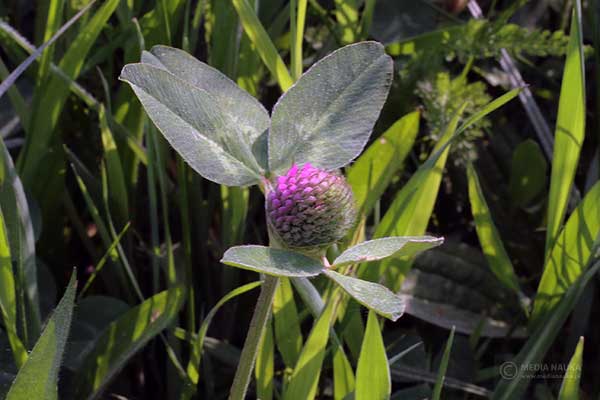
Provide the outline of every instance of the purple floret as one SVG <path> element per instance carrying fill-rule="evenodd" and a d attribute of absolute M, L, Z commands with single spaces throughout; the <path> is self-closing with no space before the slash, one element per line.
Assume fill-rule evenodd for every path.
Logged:
<path fill-rule="evenodd" d="M 270 225 L 286 245 L 293 247 L 308 247 L 325 246 L 343 238 L 355 222 L 356 216 L 353 195 L 350 187 L 343 176 L 337 172 L 329 172 L 315 167 L 308 163 L 300 167 L 294 164 L 286 174 L 275 179 L 272 190 L 268 193 L 266 201 L 266 210 Z"/>

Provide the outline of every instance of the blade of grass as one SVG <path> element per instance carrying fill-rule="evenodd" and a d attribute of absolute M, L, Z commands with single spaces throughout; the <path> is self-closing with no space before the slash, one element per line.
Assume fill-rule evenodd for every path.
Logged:
<path fill-rule="evenodd" d="M 273 315 L 275 335 L 277 347 L 283 359 L 284 363 L 287 367 L 292 368 L 296 365 L 299 356 L 302 349 L 303 340 L 300 326 L 298 313 L 294 299 L 292 287 L 289 279 L 285 278 L 281 278 L 273 302 Z"/>
<path fill-rule="evenodd" d="M 42 42 L 48 42 L 59 28 L 62 18 L 65 2 L 64 0 L 50 0 L 47 4 L 47 9 L 45 29 Z M 54 45 L 49 45 L 42 53 L 36 79 L 36 86 L 39 88 L 47 77 L 49 70 L 50 64 L 52 61 L 54 54 Z"/>
<path fill-rule="evenodd" d="M 18 373 L 7 395 L 6 400 L 39 399 L 53 400 L 58 399 L 57 383 L 61 362 L 69 334 L 73 310 L 76 288 L 76 273 L 74 270 L 64 295 L 47 324 L 25 363 Z"/>
<path fill-rule="evenodd" d="M 89 399 L 98 398 L 105 387 L 109 384 L 111 379 L 120 371 L 129 359 L 175 320 L 184 302 L 185 296 L 184 289 L 179 286 L 175 286 L 170 289 L 155 295 L 127 312 L 109 325 L 86 357 L 74 380 L 76 384 L 75 392 L 78 399 Z"/>
<path fill-rule="evenodd" d="M 570 34 L 559 102 L 551 176 L 548 204 L 547 229 L 545 254 L 547 258 L 560 232 L 560 228 L 563 223 L 585 133 L 585 80 L 582 35 L 581 14 L 581 0 L 575 0 L 572 17 Z"/>
<path fill-rule="evenodd" d="M 263 335 L 259 348 L 260 350 L 257 357 L 255 370 L 256 386 L 257 386 L 256 391 L 257 399 L 266 400 L 271 400 L 273 397 L 274 375 L 274 363 L 275 349 L 272 325 L 268 323 Z"/>
<path fill-rule="evenodd" d="M 283 396 L 283 400 L 307 399 L 311 399 L 315 397 L 323 362 L 325 355 L 325 349 L 329 339 L 330 328 L 335 314 L 336 302 L 330 302 L 325 308 L 320 316 L 315 322 L 310 334 L 303 348 L 288 385 Z"/>
<path fill-rule="evenodd" d="M 346 398 L 355 390 L 356 385 L 354 373 L 351 365 L 344 351 L 342 344 L 340 343 L 334 345 L 333 354 L 333 374 L 334 396 L 334 400 L 342 400 Z"/>
<path fill-rule="evenodd" d="M 292 0 L 290 6 L 290 25 L 291 43 L 290 47 L 291 51 L 291 66 L 290 68 L 291 76 L 294 81 L 298 80 L 302 73 L 303 69 L 303 50 L 302 52 L 306 16 L 307 4 L 307 0 Z"/>
<path fill-rule="evenodd" d="M 574 353 L 568 365 L 563 379 L 558 397 L 558 400 L 579 400 L 579 387 L 582 370 L 582 363 L 584 344 L 584 337 L 581 337 L 578 343 Z"/>
<path fill-rule="evenodd" d="M 46 48 L 51 45 L 68 29 L 82 16 L 91 8 L 95 1 L 93 0 L 85 7 L 75 15 L 65 24 L 46 42 L 36 49 L 36 51 L 32 54 L 16 68 L 11 73 L 6 79 L 4 79 L 0 85 L 0 99 L 4 94 L 14 83 L 18 78 L 29 66 L 35 59 L 39 57 Z"/>
<path fill-rule="evenodd" d="M 355 396 L 356 400 L 376 399 L 381 400 L 389 399 L 391 392 L 391 382 L 389 366 L 387 356 L 380 326 L 375 312 L 369 311 L 366 328 L 356 372 L 356 389 Z"/>
<path fill-rule="evenodd" d="M 529 327 L 532 329 L 544 320 L 546 316 L 551 314 L 568 289 L 583 273 L 589 261 L 593 256 L 600 240 L 600 182 L 597 182 L 588 192 L 577 208 L 573 212 L 557 239 L 547 258 L 543 273 L 537 291 Z"/>
<path fill-rule="evenodd" d="M 234 6 L 237 12 L 243 27 L 246 33 L 256 48 L 266 66 L 278 83 L 282 91 L 286 91 L 292 84 L 293 80 L 283 61 L 279 55 L 275 46 L 268 35 L 257 16 L 254 10 L 250 5 L 247 0 L 232 0 Z"/>
<path fill-rule="evenodd" d="M 493 221 L 476 172 L 472 164 L 468 164 L 467 172 L 469 197 L 473 216 L 479 241 L 485 256 L 492 271 L 500 281 L 503 284 L 517 294 L 521 293 L 518 280 L 514 268 L 506 251 L 496 227 Z"/>
<path fill-rule="evenodd" d="M 239 287 L 226 294 L 209 312 L 204 319 L 197 334 L 192 343 L 190 359 L 187 368 L 187 373 L 194 387 L 185 388 L 182 398 L 187 399 L 195 393 L 196 387 L 200 378 L 200 366 L 204 344 L 205 337 L 212 321 L 217 312 L 221 309 L 223 305 L 238 296 L 256 288 L 262 284 L 262 282 L 258 281 L 256 282 L 252 282 Z"/>
<path fill-rule="evenodd" d="M 0 310 L 4 324 L 4 328 L 7 334 L 15 363 L 18 369 L 24 364 L 28 356 L 27 352 L 17 333 L 17 297 L 9 244 L 7 234 L 3 213 L 0 207 Z"/>
<path fill-rule="evenodd" d="M 442 389 L 444 385 L 444 382 L 449 361 L 454 338 L 455 329 L 453 328 L 450 333 L 441 361 L 436 381 L 434 387 L 432 396 L 432 400 L 441 400 L 441 395 Z"/>
<path fill-rule="evenodd" d="M 532 333 L 527 341 L 513 361 L 516 366 L 517 375 L 508 379 L 503 379 L 497 384 L 492 397 L 493 400 L 511 400 L 517 398 L 521 398 L 532 375 L 528 372 L 527 367 L 541 362 L 544 356 L 561 330 L 561 328 L 576 304 L 588 283 L 590 279 L 596 275 L 600 269 L 600 261 L 595 261 L 595 263 L 582 274 L 573 285 L 570 286 L 552 313 L 545 315 L 543 320 Z"/>

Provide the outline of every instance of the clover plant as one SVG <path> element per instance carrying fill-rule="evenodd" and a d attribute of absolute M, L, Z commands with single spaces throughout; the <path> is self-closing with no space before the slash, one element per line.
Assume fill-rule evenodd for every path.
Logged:
<path fill-rule="evenodd" d="M 430 237 L 390 237 L 364 242 L 345 250 L 330 263 L 326 256 L 326 249 L 342 239 L 355 228 L 357 216 L 352 191 L 340 170 L 359 155 L 367 142 L 390 89 L 394 64 L 380 43 L 362 42 L 341 48 L 315 63 L 277 102 L 270 115 L 262 105 L 223 74 L 180 50 L 159 45 L 142 54 L 141 63 L 125 65 L 119 78 L 130 84 L 151 119 L 171 145 L 194 170 L 207 179 L 228 186 L 259 185 L 265 196 L 265 212 L 270 240 L 270 247 L 252 245 L 231 247 L 222 257 L 223 264 L 266 274 L 233 385 L 231 398 L 243 398 L 249 382 L 260 338 L 270 314 L 271 303 L 280 277 L 302 280 L 323 274 L 362 305 L 391 320 L 396 320 L 403 314 L 404 304 L 400 298 L 383 286 L 336 272 L 339 267 L 395 256 L 409 256 L 442 243 L 442 239 Z"/>

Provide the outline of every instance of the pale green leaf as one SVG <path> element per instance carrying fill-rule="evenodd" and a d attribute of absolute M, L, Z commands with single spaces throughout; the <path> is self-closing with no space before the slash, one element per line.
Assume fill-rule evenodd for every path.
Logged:
<path fill-rule="evenodd" d="M 340 274 L 334 271 L 326 270 L 324 273 L 347 292 L 351 297 L 364 306 L 389 319 L 395 321 L 404 314 L 405 305 L 402 299 L 384 286 L 376 283 L 367 281 Z"/>
<path fill-rule="evenodd" d="M 356 385 L 355 400 L 385 400 L 390 398 L 391 390 L 391 382 L 389 365 L 381 331 L 376 314 L 371 310 L 369 314 L 360 354 L 358 361 L 356 375 Z"/>
<path fill-rule="evenodd" d="M 230 186 L 243 186 L 257 183 L 262 172 L 254 156 L 253 149 L 259 139 L 249 137 L 237 123 L 235 116 L 236 109 L 223 109 L 219 102 L 208 92 L 191 84 L 160 68 L 147 64 L 128 64 L 122 70 L 120 79 L 129 83 L 144 107 L 148 115 L 170 144 L 193 169 L 207 179 Z"/>
<path fill-rule="evenodd" d="M 257 355 L 255 371 L 256 385 L 257 386 L 256 391 L 257 399 L 264 400 L 271 400 L 273 396 L 274 376 L 274 366 L 275 348 L 273 334 L 273 329 L 271 324 L 268 322 L 259 345 L 259 350 Z"/>
<path fill-rule="evenodd" d="M 318 260 L 308 257 L 302 254 L 287 250 L 255 245 L 249 245 L 245 246 L 238 246 L 228 249 L 224 254 L 221 262 L 227 265 L 275 276 L 302 277 L 316 276 L 322 272 L 323 266 Z"/>
<path fill-rule="evenodd" d="M 388 93 L 391 84 L 393 65 L 391 58 L 385 54 L 383 46 L 375 42 L 363 42 L 341 48 L 317 62 L 279 99 L 273 110 L 271 128 L 269 135 L 269 167 L 272 172 L 282 173 L 294 163 L 300 164 L 311 163 L 318 167 L 330 170 L 345 166 L 360 154 L 368 140 Z"/>
<path fill-rule="evenodd" d="M 346 250 L 339 256 L 335 260 L 332 265 L 336 267 L 349 264 L 368 262 L 379 260 L 392 256 L 400 256 L 411 257 L 421 252 L 440 245 L 443 243 L 443 238 L 437 238 L 429 236 L 414 237 L 406 236 L 404 237 L 388 237 L 367 241 L 354 246 Z"/>
<path fill-rule="evenodd" d="M 355 376 L 351 365 L 344 351 L 342 344 L 341 343 L 333 348 L 333 361 L 332 359 L 333 368 L 334 400 L 343 400 L 355 390 Z"/>
<path fill-rule="evenodd" d="M 300 320 L 293 294 L 293 290 L 289 279 L 285 278 L 281 278 L 274 297 L 272 310 L 273 315 L 276 343 L 285 365 L 290 368 L 293 368 L 297 361 L 301 351 L 303 340 L 300 328 Z"/>
<path fill-rule="evenodd" d="M 252 147 L 251 149 L 262 171 L 267 169 L 267 141 L 266 136 L 270 123 L 269 114 L 261 103 L 218 70 L 198 60 L 189 54 L 181 50 L 165 46 L 154 46 L 150 51 L 142 54 L 141 62 L 146 63 L 165 70 L 194 86 L 209 93 L 222 111 L 234 122 L 241 134 L 237 139 L 249 143 Z"/>

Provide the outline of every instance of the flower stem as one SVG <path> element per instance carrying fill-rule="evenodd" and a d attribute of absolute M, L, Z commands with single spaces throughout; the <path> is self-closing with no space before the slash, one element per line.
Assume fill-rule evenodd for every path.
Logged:
<path fill-rule="evenodd" d="M 279 278 L 272 276 L 266 275 L 262 285 L 261 290 L 246 338 L 229 396 L 229 400 L 244 400 L 251 377 L 258 351 L 258 347 L 271 313 L 271 307 L 276 290 L 279 283 Z"/>

